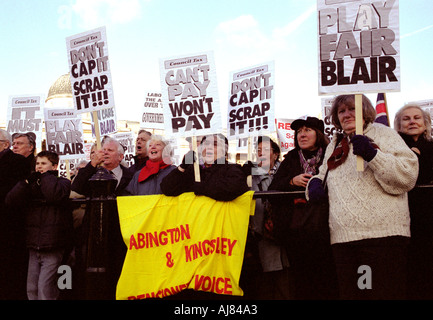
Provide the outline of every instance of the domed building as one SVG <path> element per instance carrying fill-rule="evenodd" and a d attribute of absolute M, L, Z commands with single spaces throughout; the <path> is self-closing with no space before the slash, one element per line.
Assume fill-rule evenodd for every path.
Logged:
<path fill-rule="evenodd" d="M 53 83 L 49 89 L 47 97 L 45 101 L 45 108 L 57 108 L 61 109 L 66 108 L 74 108 L 74 105 L 72 91 L 70 77 L 69 73 L 68 73 L 61 76 Z M 84 139 L 87 142 L 91 142 L 95 140 L 92 136 L 91 119 L 91 113 L 87 112 L 82 114 L 82 119 Z M 138 132 L 139 128 L 139 122 L 135 121 L 121 120 L 117 120 L 117 128 L 118 132 L 126 132 L 131 131 Z"/>
<path fill-rule="evenodd" d="M 72 92 L 70 78 L 70 74 L 64 74 L 57 79 L 51 86 L 48 92 L 48 95 L 45 101 L 45 108 L 74 108 L 72 97 Z"/>

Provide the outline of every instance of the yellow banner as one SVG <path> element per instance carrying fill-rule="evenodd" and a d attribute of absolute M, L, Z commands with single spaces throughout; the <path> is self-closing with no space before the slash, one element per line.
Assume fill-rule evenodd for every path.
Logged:
<path fill-rule="evenodd" d="M 117 299 L 135 299 L 160 298 L 178 293 L 186 288 L 228 295 L 244 295 L 239 285 L 239 280 L 243 259 L 249 220 L 249 216 L 254 214 L 255 205 L 253 191 L 249 191 L 230 202 L 217 201 L 204 196 L 196 196 L 192 193 L 185 193 L 176 197 L 169 197 L 162 195 L 117 197 L 117 201 L 122 235 L 128 250 L 117 286 Z"/>

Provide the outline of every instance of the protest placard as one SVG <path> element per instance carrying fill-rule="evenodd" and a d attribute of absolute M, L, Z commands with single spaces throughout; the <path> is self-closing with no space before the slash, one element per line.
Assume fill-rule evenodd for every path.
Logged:
<path fill-rule="evenodd" d="M 83 158 L 77 158 L 75 159 L 59 159 L 59 163 L 58 168 L 59 176 L 70 179 L 74 174 L 79 165 L 82 160 L 86 160 Z"/>
<path fill-rule="evenodd" d="M 222 132 L 221 118 L 217 85 L 215 64 L 212 52 L 191 55 L 164 59 L 160 59 L 160 72 L 164 120 L 165 118 L 165 135 L 171 137 L 183 137 L 203 135 Z"/>
<path fill-rule="evenodd" d="M 106 33 L 106 28 L 103 27 L 71 36 L 66 38 L 67 52 L 68 56 L 69 68 L 74 105 L 77 113 L 91 112 L 114 107 L 114 100 L 108 52 Z"/>
<path fill-rule="evenodd" d="M 244 295 L 238 284 L 243 261 L 250 214 L 254 214 L 255 204 L 251 190 L 232 201 L 217 201 L 208 197 L 196 196 L 193 192 L 184 193 L 176 197 L 160 195 L 117 197 L 119 220 L 123 239 L 128 249 L 117 286 L 116 298 L 132 300 L 138 299 L 161 298 L 175 294 L 187 288 L 195 290 L 235 296 Z"/>
<path fill-rule="evenodd" d="M 45 108 L 45 115 L 46 145 L 48 151 L 56 152 L 62 160 L 68 159 L 85 158 L 83 134 L 82 121 L 81 117 L 76 115 L 73 109 L 57 109 Z"/>
<path fill-rule="evenodd" d="M 140 128 L 151 129 L 159 129 L 164 130 L 164 117 L 163 110 L 162 95 L 160 92 L 152 91 L 147 91 L 145 95 L 145 99 L 143 112 L 141 117 Z"/>
<path fill-rule="evenodd" d="M 319 94 L 339 94 L 396 91 L 400 91 L 400 51 L 399 28 L 399 5 L 398 0 L 377 1 L 373 0 L 317 0 L 318 12 L 318 22 Z"/>
<path fill-rule="evenodd" d="M 117 132 L 117 124 L 116 111 L 114 107 L 110 108 L 96 111 L 99 125 L 100 134 L 101 136 L 113 134 Z M 94 117 L 92 117 L 92 137 L 96 137 L 94 121 Z"/>
<path fill-rule="evenodd" d="M 110 136 L 115 139 L 123 146 L 124 150 L 124 161 L 126 162 L 126 166 L 129 167 L 133 164 L 133 157 L 135 154 L 135 142 L 134 133 L 132 132 L 121 132 L 113 134 Z"/>
<path fill-rule="evenodd" d="M 15 133 L 25 133 L 32 132 L 35 136 L 36 148 L 40 149 L 41 147 L 42 136 L 43 106 L 43 95 L 21 95 L 19 96 L 10 96 L 7 115 L 7 132 L 12 135 Z"/>
<path fill-rule="evenodd" d="M 279 118 L 275 120 L 278 140 L 281 152 L 281 154 L 285 153 L 291 150 L 295 147 L 294 142 L 294 135 L 295 133 L 293 129 L 291 129 L 291 123 L 295 120 L 293 119 L 285 119 Z"/>
<path fill-rule="evenodd" d="M 274 70 L 274 62 L 269 62 L 230 73 L 230 84 L 227 125 L 228 135 L 228 139 L 237 139 L 275 131 L 274 120 L 275 122 L 274 93 L 274 83 L 275 79 Z"/>
<path fill-rule="evenodd" d="M 327 137 L 331 140 L 335 132 L 340 133 L 342 133 L 342 130 L 340 129 L 335 128 L 331 121 L 331 114 L 330 114 L 333 101 L 334 97 L 323 97 L 321 100 L 322 112 L 322 116 L 324 123 L 324 132 Z"/>

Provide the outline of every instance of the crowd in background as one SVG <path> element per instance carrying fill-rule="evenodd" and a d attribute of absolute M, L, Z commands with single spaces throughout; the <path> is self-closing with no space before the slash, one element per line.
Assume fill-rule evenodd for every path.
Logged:
<path fill-rule="evenodd" d="M 231 201 L 249 190 L 262 191 L 303 191 L 306 196 L 297 198 L 275 197 L 257 199 L 255 215 L 251 217 L 240 282 L 246 299 L 433 299 L 433 221 L 429 202 L 424 193 L 417 192 L 415 186 L 430 184 L 433 179 L 433 147 L 430 115 L 416 105 L 404 105 L 395 116 L 394 129 L 375 122 L 375 110 L 368 98 L 362 96 L 363 134 L 355 134 L 355 102 L 353 94 L 335 97 L 331 110 L 332 124 L 343 133 L 336 133 L 330 141 L 325 135 L 323 121 L 313 117 L 295 120 L 291 126 L 295 133 L 295 148 L 281 158 L 280 148 L 270 137 L 260 136 L 257 141 L 257 162 L 248 162 L 243 165 L 231 163 L 227 160 L 229 140 L 220 133 L 199 138 L 197 153 L 190 149 L 179 166 L 172 165 L 170 144 L 164 137 L 142 130 L 137 133 L 135 163 L 129 168 L 122 164 L 124 148 L 117 140 L 108 137 L 103 140 L 100 149 L 92 147 L 90 162 L 83 161 L 70 180 L 58 176 L 59 156 L 54 152 L 42 151 L 35 155 L 35 137 L 31 134 L 12 135 L 0 129 L 0 255 L 2 262 L 0 276 L 0 300 L 83 299 L 88 229 L 88 212 L 85 205 L 71 205 L 70 198 L 91 197 L 92 189 L 89 181 L 102 165 L 116 181 L 115 196 L 163 194 L 169 196 L 177 196 L 185 192 L 193 192 L 220 201 Z M 111 209 L 117 213 L 109 219 L 109 259 L 106 282 L 107 299 L 115 299 L 115 290 L 127 249 L 121 235 L 116 206 Z M 318 203 L 329 201 L 329 229 L 325 235 L 301 236 L 290 230 L 308 203 Z M 69 264 L 74 271 L 73 294 L 61 292 L 57 286 L 58 266 Z M 360 266 L 367 266 L 372 271 L 372 283 L 360 288 Z M 194 161 L 199 163 L 200 182 L 195 181 Z M 356 170 L 357 158 L 362 158 L 363 171 Z M 198 296 L 179 295 L 190 299 Z M 246 182 L 252 174 L 251 186 Z"/>

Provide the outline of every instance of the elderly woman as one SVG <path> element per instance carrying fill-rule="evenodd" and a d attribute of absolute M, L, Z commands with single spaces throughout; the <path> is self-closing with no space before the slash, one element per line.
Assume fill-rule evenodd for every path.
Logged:
<path fill-rule="evenodd" d="M 331 110 L 332 122 L 337 129 L 342 129 L 344 134 L 340 138 L 335 134 L 325 153 L 324 161 L 317 175 L 312 177 L 307 185 L 306 197 L 311 201 L 319 201 L 327 197 L 322 182 L 328 170 L 327 183 L 329 202 L 329 216 L 330 236 L 339 284 L 339 291 L 341 299 L 404 299 L 406 295 L 406 269 L 407 257 L 406 252 L 410 237 L 410 221 L 407 192 L 415 186 L 418 173 L 418 163 L 416 155 L 410 150 L 395 130 L 380 124 L 373 123 L 375 118 L 375 111 L 369 99 L 363 95 L 362 102 L 364 135 L 355 135 L 355 95 L 340 95 L 335 98 Z M 360 172 L 356 171 L 356 156 L 361 156 L 364 161 L 364 171 Z"/>
<path fill-rule="evenodd" d="M 408 193 L 411 222 L 411 241 L 409 249 L 408 280 L 408 299 L 433 299 L 433 276 L 431 271 L 433 268 L 433 258 L 431 254 L 433 250 L 433 218 L 431 214 L 430 202 L 425 200 L 429 195 L 423 192 L 424 188 L 412 190 Z M 419 162 L 419 172 L 417 184 L 431 184 L 433 179 L 433 143 L 431 135 L 431 118 L 429 113 L 416 104 L 407 104 L 396 113 L 394 123 L 394 129 L 397 130 L 411 150 L 416 154 Z"/>
<path fill-rule="evenodd" d="M 431 133 L 431 118 L 429 113 L 416 104 L 408 104 L 404 106 L 396 113 L 394 123 L 394 129 L 398 131 L 408 146 L 414 151 L 418 158 L 419 162 L 419 176 L 418 174 L 417 184 L 429 184 L 433 179 L 433 143 Z"/>
<path fill-rule="evenodd" d="M 201 154 L 201 158 L 203 162 L 200 166 L 200 182 L 195 182 L 194 168 L 192 160 L 194 156 L 193 151 L 188 152 L 180 165 L 162 180 L 161 187 L 162 192 L 168 196 L 176 196 L 186 192 L 193 192 L 197 195 L 204 195 L 219 201 L 231 201 L 249 190 L 246 181 L 246 175 L 240 165 L 227 162 L 228 148 L 228 139 L 221 134 L 207 135 L 202 140 L 200 146 Z"/>
<path fill-rule="evenodd" d="M 282 202 L 276 199 L 272 201 L 273 211 L 288 215 L 292 213 L 291 230 L 280 230 L 287 236 L 286 247 L 289 253 L 291 272 L 293 276 L 294 299 L 329 299 L 336 298 L 336 292 L 335 269 L 332 262 L 330 247 L 327 234 L 323 236 L 316 234 L 307 236 L 296 232 L 298 223 L 295 217 L 301 217 L 306 207 L 306 199 L 295 199 L 295 202 L 288 205 L 287 201 Z M 329 141 L 324 133 L 324 122 L 314 117 L 308 117 L 304 119 L 296 119 L 290 126 L 295 132 L 294 142 L 295 148 L 286 154 L 268 190 L 289 191 L 304 191 L 310 178 L 319 173 L 319 168 L 323 161 L 325 151 Z"/>
<path fill-rule="evenodd" d="M 141 170 L 136 172 L 125 190 L 127 194 L 134 195 L 145 195 L 162 194 L 161 188 L 160 186 L 161 182 L 176 166 L 172 165 L 171 158 L 171 146 L 164 140 L 162 136 L 156 135 L 152 135 L 147 142 L 146 147 L 148 155 L 148 159 L 145 166 Z"/>

